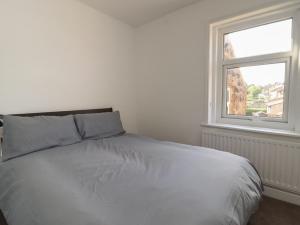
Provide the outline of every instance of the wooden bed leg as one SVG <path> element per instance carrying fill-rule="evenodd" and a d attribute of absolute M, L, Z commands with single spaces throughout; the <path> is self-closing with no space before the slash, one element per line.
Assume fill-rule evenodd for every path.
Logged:
<path fill-rule="evenodd" d="M 0 211 L 0 225 L 8 225 L 4 216 L 1 210 Z"/>

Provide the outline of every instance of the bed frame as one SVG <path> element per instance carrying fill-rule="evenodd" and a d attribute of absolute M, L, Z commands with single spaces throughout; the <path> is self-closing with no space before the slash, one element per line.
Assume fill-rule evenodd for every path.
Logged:
<path fill-rule="evenodd" d="M 81 110 L 63 111 L 44 112 L 36 113 L 15 114 L 11 114 L 11 115 L 25 117 L 42 116 L 62 116 L 80 114 L 98 113 L 111 112 L 114 110 L 111 108 L 102 108 L 100 109 L 95 109 Z M 3 125 L 2 121 L 3 117 L 4 116 L 0 114 L 0 127 L 4 126 Z"/>
<path fill-rule="evenodd" d="M 18 114 L 13 114 L 11 115 L 24 117 L 43 116 L 62 116 L 80 114 L 101 113 L 108 112 L 113 112 L 113 109 L 111 108 L 102 108 L 100 109 L 95 109 L 81 110 L 63 111 L 45 112 L 36 113 Z M 0 208 L 0 225 L 8 225 L 2 212 Z M 0 115 L 0 127 L 4 126 L 3 125 L 2 121 L 3 117 L 3 115 Z"/>
<path fill-rule="evenodd" d="M 3 214 L 1 210 L 0 211 L 0 225 L 8 225 Z"/>

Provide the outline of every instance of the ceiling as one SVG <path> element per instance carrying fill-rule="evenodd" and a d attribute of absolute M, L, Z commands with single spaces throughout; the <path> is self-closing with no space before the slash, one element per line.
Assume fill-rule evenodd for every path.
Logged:
<path fill-rule="evenodd" d="M 183 7 L 196 2 L 200 0 L 79 0 L 82 2 L 87 4 L 92 7 L 97 9 L 104 13 L 105 13 L 122 21 L 133 26 L 138 26 L 160 17 L 168 13 L 176 10 Z"/>

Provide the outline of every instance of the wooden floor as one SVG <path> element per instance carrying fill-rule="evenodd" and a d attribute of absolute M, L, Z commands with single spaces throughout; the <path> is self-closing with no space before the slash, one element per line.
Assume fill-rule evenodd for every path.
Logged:
<path fill-rule="evenodd" d="M 252 219 L 249 224 L 250 225 L 300 225 L 300 206 L 298 206 L 287 203 L 281 201 L 266 197 L 265 196 L 263 200 L 261 203 L 260 207 L 258 211 Z"/>

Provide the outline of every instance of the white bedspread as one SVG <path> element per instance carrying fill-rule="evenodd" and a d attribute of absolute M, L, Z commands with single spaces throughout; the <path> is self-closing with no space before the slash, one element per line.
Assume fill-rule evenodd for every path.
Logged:
<path fill-rule="evenodd" d="M 90 140 L 68 146 L 44 150 L 23 156 L 0 164 L 0 207 L 4 213 L 10 225 L 246 225 L 249 218 L 256 208 L 261 196 L 261 181 L 255 170 L 246 159 L 227 153 L 205 148 L 158 141 L 148 138 L 127 134 L 122 136 L 98 140 Z"/>

